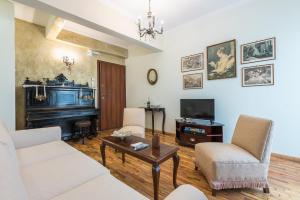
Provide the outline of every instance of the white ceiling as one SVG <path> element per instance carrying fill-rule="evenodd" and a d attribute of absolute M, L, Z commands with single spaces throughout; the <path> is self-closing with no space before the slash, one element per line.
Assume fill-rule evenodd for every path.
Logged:
<path fill-rule="evenodd" d="M 130 44 L 126 41 L 120 39 L 101 32 L 94 30 L 73 22 L 66 20 L 64 25 L 64 29 L 83 35 L 114 45 L 119 46 L 127 49 Z M 22 4 L 14 2 L 15 8 L 15 17 L 22 20 L 36 24 L 46 27 L 50 16 L 51 15 L 42 11 Z"/>
<path fill-rule="evenodd" d="M 250 0 L 151 0 L 151 4 L 152 10 L 160 20 L 164 20 L 165 24 L 165 28 L 168 30 L 182 24 L 199 17 L 215 11 L 237 3 L 241 3 Z M 97 0 L 107 4 L 123 13 L 125 15 L 134 19 L 136 19 L 140 16 L 145 18 L 148 10 L 148 0 Z"/>
<path fill-rule="evenodd" d="M 165 30 L 169 30 L 177 26 L 204 15 L 214 12 L 220 9 L 250 0 L 151 0 L 152 10 L 160 20 L 164 20 L 165 24 L 164 26 Z M 148 0 L 96 0 L 100 3 L 105 4 L 114 9 L 126 17 L 130 18 L 132 20 L 136 20 L 140 16 L 144 18 L 148 9 Z M 127 48 L 131 45 L 130 41 L 121 39 L 78 24 L 70 21 L 66 21 L 64 29 L 78 33 L 104 42 L 122 47 Z M 50 14 L 34 8 L 15 2 L 15 17 L 23 20 L 44 26 L 46 27 Z"/>
<path fill-rule="evenodd" d="M 50 17 L 51 16 L 47 13 L 41 11 L 24 5 L 19 3 L 14 2 L 15 18 L 16 18 L 29 22 L 43 26 L 46 26 Z"/>

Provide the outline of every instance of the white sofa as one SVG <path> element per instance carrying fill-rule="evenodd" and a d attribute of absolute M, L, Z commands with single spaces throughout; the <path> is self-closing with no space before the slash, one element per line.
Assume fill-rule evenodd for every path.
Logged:
<path fill-rule="evenodd" d="M 0 121 L 0 200 L 7 200 L 89 200 L 93 199 L 102 200 L 113 200 L 117 199 L 132 200 L 146 200 L 147 198 L 141 194 L 112 176 L 107 168 L 67 144 L 61 140 L 61 131 L 59 127 L 18 131 L 14 133 L 9 133 L 3 124 Z M 194 200 L 206 200 L 207 198 L 197 189 L 189 185 L 183 185 L 171 193 L 165 200 L 181 200 L 185 199 Z"/>

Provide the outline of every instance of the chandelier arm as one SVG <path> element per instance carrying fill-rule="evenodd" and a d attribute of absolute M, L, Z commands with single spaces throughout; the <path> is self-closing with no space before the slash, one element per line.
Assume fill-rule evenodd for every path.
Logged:
<path fill-rule="evenodd" d="M 158 34 L 163 34 L 163 29 L 159 30 L 161 31 L 157 30 L 153 30 Z"/>
<path fill-rule="evenodd" d="M 154 31 L 151 35 L 154 40 L 156 35 Z"/>
<path fill-rule="evenodd" d="M 147 31 L 142 32 L 144 33 L 140 32 L 140 36 L 141 38 L 145 36 L 146 32 Z"/>
<path fill-rule="evenodd" d="M 139 28 L 139 31 L 142 32 L 148 30 L 145 28 Z"/>

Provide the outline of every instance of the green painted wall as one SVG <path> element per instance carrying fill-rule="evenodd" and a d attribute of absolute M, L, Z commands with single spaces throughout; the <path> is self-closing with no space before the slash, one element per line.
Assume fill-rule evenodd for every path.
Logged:
<path fill-rule="evenodd" d="M 69 80 L 74 80 L 78 83 L 83 83 L 90 82 L 92 77 L 97 79 L 97 60 L 101 60 L 124 65 L 125 61 L 124 58 L 117 56 L 106 54 L 102 54 L 98 57 L 92 57 L 87 55 L 87 48 L 81 47 L 77 45 L 73 45 L 56 40 L 49 40 L 45 38 L 45 27 L 37 25 L 16 19 L 15 22 L 15 36 L 16 58 L 16 125 L 17 129 L 23 129 L 25 125 L 25 112 L 24 89 L 21 87 L 27 76 L 32 80 L 40 80 L 43 78 L 48 78 L 52 79 L 61 73 L 65 74 Z M 75 64 L 72 68 L 72 72 L 70 76 L 60 57 L 66 54 L 72 54 L 75 58 Z"/>

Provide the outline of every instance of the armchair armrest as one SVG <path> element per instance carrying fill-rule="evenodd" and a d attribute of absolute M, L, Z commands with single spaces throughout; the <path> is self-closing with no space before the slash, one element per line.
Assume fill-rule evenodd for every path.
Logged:
<path fill-rule="evenodd" d="M 164 200 L 180 200 L 184 199 L 193 200 L 208 200 L 206 196 L 199 190 L 191 185 L 182 185 L 168 195 Z"/>
<path fill-rule="evenodd" d="M 28 147 L 32 146 L 51 142 L 56 141 L 60 141 L 61 139 L 61 128 L 59 127 L 49 127 L 51 128 L 46 128 L 32 129 L 16 131 L 11 134 L 12 139 L 14 143 L 16 149 Z"/>

